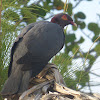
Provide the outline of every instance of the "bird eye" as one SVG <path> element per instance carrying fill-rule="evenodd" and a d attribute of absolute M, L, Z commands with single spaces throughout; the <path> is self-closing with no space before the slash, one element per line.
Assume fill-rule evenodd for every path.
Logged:
<path fill-rule="evenodd" d="M 68 20 L 66 15 L 63 15 L 61 18 L 61 19 L 66 20 Z"/>

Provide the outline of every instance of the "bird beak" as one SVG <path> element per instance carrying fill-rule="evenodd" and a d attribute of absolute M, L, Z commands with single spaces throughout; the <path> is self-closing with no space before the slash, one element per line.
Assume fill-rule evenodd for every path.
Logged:
<path fill-rule="evenodd" d="M 76 27 L 77 27 L 77 24 L 72 21 L 71 20 L 71 24 Z"/>

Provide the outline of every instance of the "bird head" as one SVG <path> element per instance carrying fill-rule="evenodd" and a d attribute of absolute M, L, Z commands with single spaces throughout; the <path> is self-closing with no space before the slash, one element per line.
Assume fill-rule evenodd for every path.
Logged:
<path fill-rule="evenodd" d="M 55 15 L 51 20 L 51 22 L 58 24 L 64 28 L 65 26 L 70 24 L 74 26 L 77 26 L 77 24 L 73 22 L 73 19 L 67 14 L 62 13 Z"/>

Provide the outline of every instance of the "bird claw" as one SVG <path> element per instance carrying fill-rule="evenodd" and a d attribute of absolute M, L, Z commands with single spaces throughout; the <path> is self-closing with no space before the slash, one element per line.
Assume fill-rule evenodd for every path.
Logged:
<path fill-rule="evenodd" d="M 40 72 L 36 77 L 40 79 L 42 79 L 44 75 L 42 75 L 41 77 Z"/>

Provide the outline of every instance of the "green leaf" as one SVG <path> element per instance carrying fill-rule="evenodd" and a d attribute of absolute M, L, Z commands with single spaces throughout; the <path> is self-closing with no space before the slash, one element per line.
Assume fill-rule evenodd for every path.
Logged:
<path fill-rule="evenodd" d="M 53 5 L 57 10 L 59 10 L 63 9 L 64 5 L 64 3 L 60 0 L 54 0 Z"/>
<path fill-rule="evenodd" d="M 81 22 L 80 24 L 80 28 L 83 29 L 84 29 L 86 25 L 85 22 Z"/>
<path fill-rule="evenodd" d="M 65 39 L 66 43 L 73 42 L 74 42 L 74 41 L 76 38 L 75 34 L 67 34 L 69 35 L 65 36 Z"/>
<path fill-rule="evenodd" d="M 96 34 L 99 34 L 100 30 L 99 26 L 97 25 L 99 24 L 93 23 L 89 23 L 88 25 L 88 29 L 92 31 Z"/>
<path fill-rule="evenodd" d="M 36 17 L 30 10 L 26 9 L 22 9 L 21 12 L 21 14 L 23 15 L 23 19 L 27 24 L 28 22 L 28 24 L 36 21 Z"/>
<path fill-rule="evenodd" d="M 72 28 L 75 32 L 77 29 L 77 27 L 76 26 L 72 26 Z"/>
<path fill-rule="evenodd" d="M 76 43 L 73 47 L 72 45 L 70 49 L 73 53 L 74 54 L 79 47 Z M 77 54 L 77 53 L 76 52 L 76 54 Z"/>
<path fill-rule="evenodd" d="M 72 4 L 70 3 L 69 2 L 67 11 L 70 16 L 72 15 Z"/>
<path fill-rule="evenodd" d="M 39 17 L 44 17 L 48 11 L 48 10 L 41 6 L 35 5 L 34 4 L 28 7 L 31 9 L 31 13 L 38 15 L 36 16 Z"/>
<path fill-rule="evenodd" d="M 76 21 L 77 25 L 82 29 L 84 29 L 86 26 L 85 22 L 81 21 Z"/>
<path fill-rule="evenodd" d="M 43 2 L 43 4 L 44 8 L 48 10 L 49 12 L 51 10 L 52 6 L 48 5 L 47 1 Z"/>
<path fill-rule="evenodd" d="M 94 49 L 99 57 L 100 55 L 100 44 L 96 45 L 96 47 Z"/>
<path fill-rule="evenodd" d="M 76 71 L 75 76 L 76 74 L 77 79 L 76 77 L 76 81 L 78 81 L 81 86 L 82 84 L 83 88 L 85 86 L 88 81 L 89 83 L 89 80 L 90 78 L 88 73 L 84 71 Z"/>
<path fill-rule="evenodd" d="M 66 76 L 65 80 L 64 78 L 66 84 L 68 85 L 66 86 L 72 89 L 76 90 L 76 88 L 77 82 L 71 78 Z"/>
<path fill-rule="evenodd" d="M 95 35 L 92 39 L 93 43 L 98 37 L 98 35 Z"/>
<path fill-rule="evenodd" d="M 84 42 L 84 38 L 82 36 L 78 42 L 79 43 L 83 43 Z"/>
<path fill-rule="evenodd" d="M 83 19 L 87 18 L 86 17 L 84 13 L 82 12 L 77 12 L 79 13 L 75 14 L 78 18 Z"/>
<path fill-rule="evenodd" d="M 46 0 L 47 4 L 51 3 L 51 0 Z"/>
<path fill-rule="evenodd" d="M 92 66 L 95 60 L 95 57 L 92 55 L 88 54 L 87 58 L 90 60 L 89 63 L 91 66 Z"/>
<path fill-rule="evenodd" d="M 4 19 L 2 21 L 2 30 L 4 34 L 5 32 L 5 34 L 10 32 L 11 34 L 11 32 L 15 32 L 16 25 L 14 25 L 8 22 L 10 20 Z"/>
<path fill-rule="evenodd" d="M 5 17 L 7 19 L 14 21 L 18 21 L 20 18 L 18 14 L 16 14 L 18 13 L 12 10 L 13 9 L 9 9 L 5 11 L 3 17 Z M 9 16 L 10 16 L 10 17 L 9 18 Z"/>

